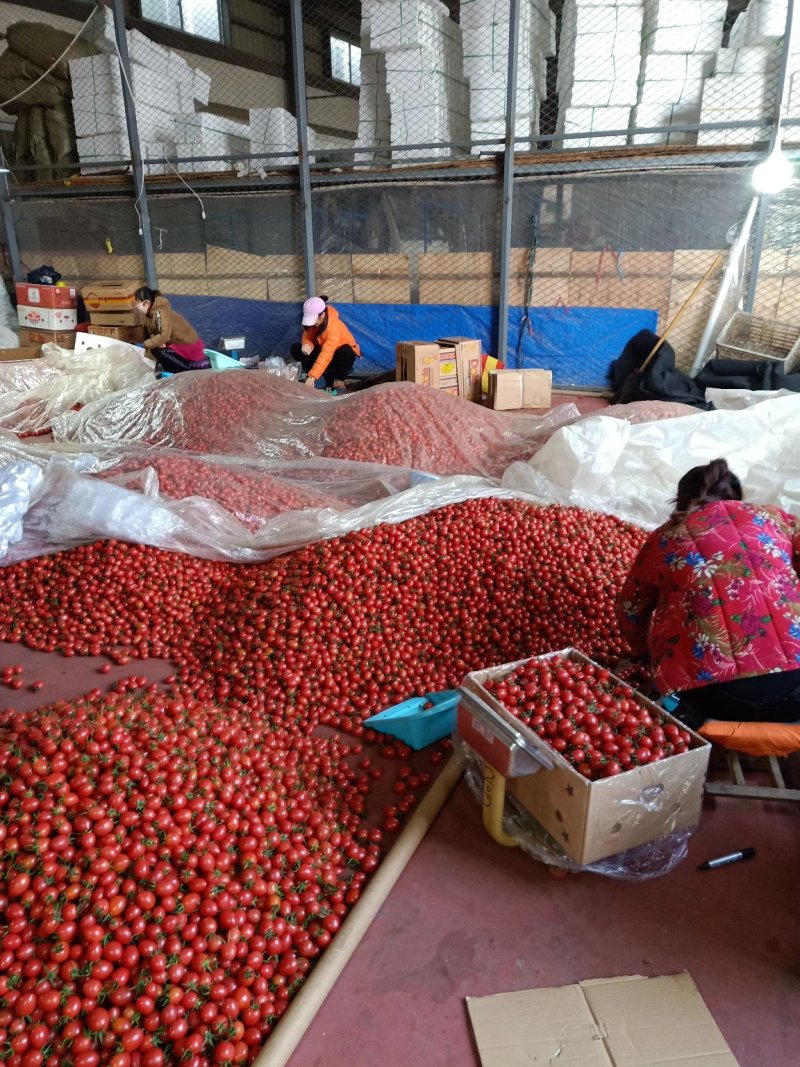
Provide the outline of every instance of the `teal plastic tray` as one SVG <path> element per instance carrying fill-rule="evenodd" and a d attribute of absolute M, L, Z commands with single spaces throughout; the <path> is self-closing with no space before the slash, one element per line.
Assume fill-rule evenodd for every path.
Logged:
<path fill-rule="evenodd" d="M 421 749 L 451 734 L 454 728 L 459 695 L 457 691 L 449 690 L 409 699 L 385 710 L 365 721 L 365 727 L 394 736 L 415 750 Z"/>

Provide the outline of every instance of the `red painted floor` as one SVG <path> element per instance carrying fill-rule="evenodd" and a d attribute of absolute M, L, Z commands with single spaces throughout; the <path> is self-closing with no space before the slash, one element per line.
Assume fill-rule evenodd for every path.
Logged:
<path fill-rule="evenodd" d="M 796 902 L 800 885 L 800 805 L 722 797 L 705 812 L 699 830 L 691 840 L 689 858 L 669 876 L 636 885 L 585 873 L 556 882 L 543 866 L 518 850 L 497 846 L 482 829 L 479 805 L 462 781 L 410 863 L 289 1062 L 290 1067 L 320 1067 L 331 1064 L 386 1067 L 414 1064 L 459 1067 L 479 1064 L 466 1013 L 465 997 L 572 983 L 581 979 L 634 974 L 651 976 L 688 970 L 742 1067 L 777 1067 L 800 1063 L 800 941 Z M 699 861 L 749 845 L 758 849 L 754 860 L 711 871 L 697 871 Z"/>

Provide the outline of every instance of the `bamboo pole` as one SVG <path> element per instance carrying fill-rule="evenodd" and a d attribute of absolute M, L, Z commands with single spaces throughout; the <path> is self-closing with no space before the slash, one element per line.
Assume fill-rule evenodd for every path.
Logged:
<path fill-rule="evenodd" d="M 666 329 L 642 364 L 638 369 L 639 373 L 643 372 L 652 360 L 676 323 L 696 295 L 711 275 L 718 267 L 726 253 L 722 252 L 717 255 L 715 259 L 684 302 L 668 325 Z"/>
<path fill-rule="evenodd" d="M 369 884 L 294 999 L 262 1050 L 253 1062 L 252 1067 L 284 1067 L 297 1046 L 381 907 L 460 778 L 463 771 L 456 757 L 452 756 L 382 862 Z"/>

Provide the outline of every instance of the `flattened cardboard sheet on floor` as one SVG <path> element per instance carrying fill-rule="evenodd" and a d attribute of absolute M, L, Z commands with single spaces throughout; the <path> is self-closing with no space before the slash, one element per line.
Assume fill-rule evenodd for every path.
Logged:
<path fill-rule="evenodd" d="M 530 1067 L 535 1064 L 577 1065 L 591 1067 L 739 1067 L 689 973 L 649 978 L 635 976 L 585 981 L 571 985 L 466 999 L 482 1067 Z"/>

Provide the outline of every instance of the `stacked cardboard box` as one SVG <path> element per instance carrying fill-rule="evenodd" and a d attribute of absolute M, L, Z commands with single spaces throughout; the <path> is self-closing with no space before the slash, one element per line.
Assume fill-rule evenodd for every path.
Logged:
<path fill-rule="evenodd" d="M 112 338 L 130 343 L 137 343 L 144 340 L 145 332 L 134 306 L 134 293 L 138 286 L 136 281 L 123 282 L 101 281 L 90 282 L 83 288 L 81 294 L 90 317 L 89 333 Z"/>
<path fill-rule="evenodd" d="M 481 401 L 481 342 L 476 339 L 456 337 L 431 342 L 427 341 L 398 342 L 396 349 L 396 380 L 413 382 L 441 390 L 466 399 Z"/>
<path fill-rule="evenodd" d="M 549 408 L 551 403 L 552 371 L 541 369 L 507 370 L 493 370 L 489 375 L 489 403 L 495 410 L 514 410 L 530 408 L 543 409 Z"/>
<path fill-rule="evenodd" d="M 559 96 L 559 110 L 556 132 L 568 134 L 587 133 L 586 137 L 569 136 L 559 145 L 565 149 L 626 145 L 631 111 L 636 102 L 641 53 L 641 35 L 643 20 L 643 0 L 565 0 L 561 28 L 557 84 Z M 590 136 L 604 131 L 619 131 L 611 136 Z"/>
<path fill-rule="evenodd" d="M 77 323 L 77 289 L 66 285 L 42 285 L 17 282 L 16 291 L 20 345 L 36 347 L 51 342 L 69 350 L 75 345 L 75 330 Z"/>

